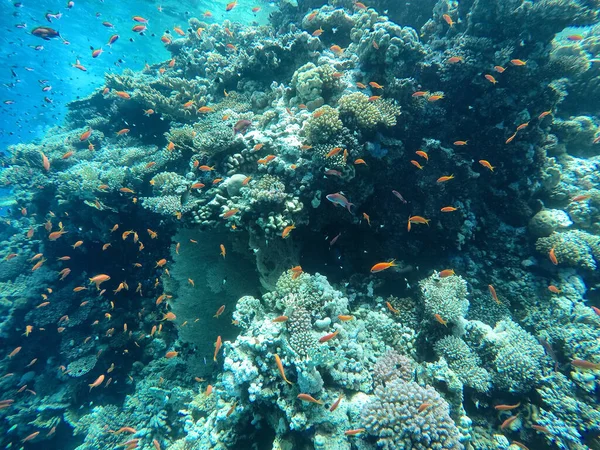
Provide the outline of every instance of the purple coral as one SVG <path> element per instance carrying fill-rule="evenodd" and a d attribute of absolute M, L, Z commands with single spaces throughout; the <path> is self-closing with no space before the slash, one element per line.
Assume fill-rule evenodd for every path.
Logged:
<path fill-rule="evenodd" d="M 405 381 L 411 381 L 413 374 L 413 364 L 411 359 L 405 356 L 400 354 L 394 350 L 390 350 L 383 356 L 379 358 L 373 368 L 373 379 L 376 385 L 381 385 L 389 382 L 397 378 L 400 378 Z"/>
<path fill-rule="evenodd" d="M 449 415 L 449 406 L 434 388 L 427 386 L 423 387 L 412 381 L 412 363 L 410 359 L 391 350 L 378 360 L 374 368 L 374 380 L 376 385 L 373 399 L 365 405 L 361 413 L 362 421 L 368 433 L 379 437 L 378 444 L 381 448 L 400 450 L 417 450 L 442 449 L 463 450 L 463 445 L 459 442 L 460 435 L 457 427 Z"/>

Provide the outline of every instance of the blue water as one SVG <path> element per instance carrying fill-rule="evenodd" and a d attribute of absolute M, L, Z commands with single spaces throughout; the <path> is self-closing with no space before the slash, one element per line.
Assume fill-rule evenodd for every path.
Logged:
<path fill-rule="evenodd" d="M 258 2 L 265 7 L 256 14 L 241 8 L 226 15 L 224 11 L 227 2 L 192 1 L 141 1 L 93 0 L 76 2 L 73 8 L 67 8 L 67 1 L 36 0 L 21 2 L 2 0 L 0 21 L 3 31 L 0 41 L 3 50 L 0 54 L 0 64 L 3 68 L 0 75 L 0 151 L 6 151 L 7 145 L 41 138 L 48 129 L 62 121 L 69 101 L 84 97 L 102 86 L 105 73 L 120 73 L 126 68 L 141 70 L 146 63 L 153 64 L 165 59 L 170 55 L 160 43 L 159 39 L 163 32 L 177 26 L 187 29 L 187 19 L 211 11 L 212 17 L 202 19 L 208 23 L 218 23 L 225 19 L 247 23 L 265 23 L 269 12 L 275 9 L 274 5 Z M 69 45 L 60 39 L 44 40 L 30 34 L 37 26 L 48 26 L 57 30 Z M 132 31 L 133 22 L 131 18 L 136 15 L 142 15 L 149 20 L 148 30 L 143 37 Z M 105 50 L 97 59 L 92 58 L 90 47 Z M 63 14 L 61 18 L 48 20 L 44 17 L 47 12 Z M 118 33 L 119 39 L 111 48 L 107 44 L 109 37 Z M 79 59 L 88 72 L 82 72 L 72 66 Z M 114 28 L 103 27 L 102 22 L 110 22 Z M 42 91 L 43 86 L 52 86 L 49 92 Z M 38 80 L 48 80 L 44 85 Z M 6 105 L 7 100 L 15 103 Z M 24 24 L 26 28 L 16 28 Z M 12 6 L 21 3 L 20 7 Z"/>

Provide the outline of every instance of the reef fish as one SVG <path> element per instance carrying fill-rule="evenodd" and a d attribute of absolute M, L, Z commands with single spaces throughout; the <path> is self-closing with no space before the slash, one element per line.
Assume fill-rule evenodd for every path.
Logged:
<path fill-rule="evenodd" d="M 354 204 L 349 202 L 345 196 L 341 193 L 335 193 L 333 194 L 329 194 L 325 197 L 335 205 L 338 206 L 338 205 L 342 206 L 347 209 L 351 213 L 352 213 L 351 208 Z"/>
<path fill-rule="evenodd" d="M 286 378 L 284 370 L 283 365 L 279 356 L 280 355 L 275 354 L 274 356 L 280 374 L 282 378 L 286 383 L 291 384 L 293 383 L 291 382 Z"/>
<path fill-rule="evenodd" d="M 321 405 L 323 404 L 323 402 L 312 397 L 310 394 L 301 393 L 297 395 L 297 397 L 298 399 L 303 401 L 306 402 L 313 403 Z"/>
<path fill-rule="evenodd" d="M 233 132 L 234 136 L 238 133 L 243 134 L 250 127 L 252 123 L 251 121 L 246 119 L 242 119 L 235 123 L 233 127 Z"/>
<path fill-rule="evenodd" d="M 33 29 L 31 33 L 33 35 L 41 38 L 45 40 L 51 40 L 49 39 L 60 37 L 60 33 L 57 31 L 49 27 L 41 26 Z"/>

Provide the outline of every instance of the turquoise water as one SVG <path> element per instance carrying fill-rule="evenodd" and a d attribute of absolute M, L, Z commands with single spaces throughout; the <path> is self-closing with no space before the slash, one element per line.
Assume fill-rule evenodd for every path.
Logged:
<path fill-rule="evenodd" d="M 104 1 L 3 2 L 0 103 L 0 348 L 0 447 L 20 449 L 443 449 L 600 449 L 599 352 L 600 175 L 600 4 L 597 0 L 448 2 L 332 1 L 231 2 Z"/>

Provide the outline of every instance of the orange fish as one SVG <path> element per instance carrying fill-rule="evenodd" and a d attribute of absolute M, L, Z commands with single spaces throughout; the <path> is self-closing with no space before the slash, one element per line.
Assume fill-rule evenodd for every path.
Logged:
<path fill-rule="evenodd" d="M 434 94 L 436 95 L 432 95 L 427 98 L 428 102 L 435 102 L 444 98 L 445 98 L 443 94 Z"/>
<path fill-rule="evenodd" d="M 81 134 L 79 138 L 80 138 L 80 141 L 84 141 L 88 139 L 91 135 L 93 130 L 90 128 L 88 128 L 88 130 Z"/>
<path fill-rule="evenodd" d="M 115 91 L 114 93 L 119 97 L 125 99 L 129 99 L 132 97 L 127 92 L 123 91 Z"/>
<path fill-rule="evenodd" d="M 382 96 L 373 95 L 375 96 L 370 96 L 368 99 L 369 102 L 373 102 L 380 99 L 381 97 Z"/>
<path fill-rule="evenodd" d="M 318 29 L 312 32 L 312 36 L 315 37 L 319 37 L 324 31 L 321 26 L 321 28 Z"/>
<path fill-rule="evenodd" d="M 429 95 L 429 91 L 416 91 L 410 96 L 415 97 L 424 97 Z"/>
<path fill-rule="evenodd" d="M 64 153 L 61 158 L 64 160 L 65 159 L 67 159 L 71 157 L 74 153 L 73 151 L 67 151 L 69 152 Z"/>
<path fill-rule="evenodd" d="M 515 133 L 508 138 L 505 143 L 507 144 L 509 143 L 516 137 L 517 133 L 516 131 Z"/>
<path fill-rule="evenodd" d="M 119 136 L 124 135 L 130 132 L 130 129 L 126 128 L 119 130 L 116 134 Z"/>
<path fill-rule="evenodd" d="M 326 158 L 329 158 L 336 155 L 342 150 L 344 150 L 340 147 L 335 147 L 326 154 Z"/>
<path fill-rule="evenodd" d="M 438 275 L 440 278 L 444 278 L 455 275 L 455 271 L 452 269 L 447 269 L 440 271 Z"/>
<path fill-rule="evenodd" d="M 323 343 L 328 341 L 334 338 L 338 335 L 340 330 L 339 329 L 334 332 L 321 337 L 319 340 L 320 343 Z"/>
<path fill-rule="evenodd" d="M 374 265 L 370 270 L 371 273 L 377 273 L 390 268 L 393 267 L 397 267 L 396 263 L 395 265 L 395 260 L 393 260 L 389 262 L 381 262 Z"/>
<path fill-rule="evenodd" d="M 323 405 L 323 402 L 312 397 L 310 394 L 301 393 L 297 395 L 297 398 L 302 401 L 312 403 Z"/>
<path fill-rule="evenodd" d="M 436 313 L 434 316 L 435 320 L 441 324 L 447 327 L 447 320 L 444 320 L 440 315 Z"/>
<path fill-rule="evenodd" d="M 493 406 L 495 407 L 493 408 L 500 411 L 506 411 L 518 408 L 521 404 L 519 401 L 517 404 L 511 405 L 502 404 Z"/>
<path fill-rule="evenodd" d="M 549 287 L 548 285 L 548 290 L 553 293 L 558 294 L 562 293 L 561 292 L 561 290 L 555 286 L 554 285 L 550 285 Z"/>
<path fill-rule="evenodd" d="M 409 162 L 419 169 L 422 170 L 423 168 L 419 162 L 415 160 L 412 160 Z"/>
<path fill-rule="evenodd" d="M 478 162 L 484 167 L 488 169 L 493 172 L 495 167 L 490 164 L 487 160 L 479 160 Z"/>
<path fill-rule="evenodd" d="M 340 56 L 345 51 L 338 45 L 332 45 L 330 48 L 330 50 L 338 56 Z"/>
<path fill-rule="evenodd" d="M 343 398 L 343 394 L 341 394 L 336 401 L 332 404 L 330 408 L 329 407 L 330 412 L 334 412 L 336 410 L 340 403 Z"/>
<path fill-rule="evenodd" d="M 337 315 L 338 319 L 343 322 L 350 321 L 354 319 L 354 316 L 350 315 Z"/>
<path fill-rule="evenodd" d="M 8 354 L 8 358 L 10 359 L 16 355 L 21 351 L 22 347 L 20 346 L 18 347 L 17 347 Z"/>
<path fill-rule="evenodd" d="M 370 219 L 369 215 L 367 213 L 363 212 L 363 217 L 367 222 L 369 227 L 371 226 Z"/>
<path fill-rule="evenodd" d="M 420 224 L 424 224 L 429 225 L 429 222 L 432 220 L 430 219 L 425 219 L 424 217 L 420 216 L 409 216 L 408 221 L 410 223 Z"/>
<path fill-rule="evenodd" d="M 368 84 L 373 88 L 378 89 L 382 89 L 385 87 L 375 82 L 372 81 Z"/>
<path fill-rule="evenodd" d="M 220 244 L 220 250 L 221 250 L 220 254 L 224 259 L 226 256 L 226 249 L 224 245 L 222 244 Z"/>
<path fill-rule="evenodd" d="M 571 363 L 574 367 L 576 367 L 587 370 L 600 370 L 600 363 L 594 363 L 586 360 L 576 359 L 575 359 L 571 361 Z"/>
<path fill-rule="evenodd" d="M 40 433 L 41 432 L 37 431 L 33 433 L 32 433 L 26 437 L 20 442 L 24 443 L 30 441 L 36 438 Z"/>
<path fill-rule="evenodd" d="M 467 145 L 468 141 L 464 141 L 460 140 L 459 141 L 455 141 L 454 144 L 455 145 L 459 146 L 463 146 Z"/>
<path fill-rule="evenodd" d="M 420 413 L 424 411 L 428 408 L 432 406 L 432 405 L 433 404 L 424 402 L 418 408 L 417 413 Z"/>
<path fill-rule="evenodd" d="M 491 284 L 487 286 L 492 297 L 495 301 L 497 304 L 501 304 L 501 303 L 498 298 L 494 287 Z"/>
<path fill-rule="evenodd" d="M 527 123 L 523 123 L 518 126 L 516 130 L 519 131 L 525 128 L 529 125 L 529 122 L 525 122 Z"/>
<path fill-rule="evenodd" d="M 500 427 L 502 430 L 508 427 L 513 422 L 517 419 L 518 415 L 514 415 L 516 416 L 511 416 L 504 421 L 501 425 Z"/>
<path fill-rule="evenodd" d="M 558 260 L 555 254 L 555 249 L 553 246 L 549 252 L 548 256 L 553 265 L 558 265 Z"/>
<path fill-rule="evenodd" d="M 456 63 L 464 61 L 464 58 L 461 56 L 454 56 L 447 59 L 446 62 L 450 64 L 456 64 Z"/>
<path fill-rule="evenodd" d="M 247 176 L 242 182 L 242 186 L 244 186 L 248 185 L 249 181 L 253 178 L 251 176 Z"/>
<path fill-rule="evenodd" d="M 165 355 L 166 358 L 169 359 L 173 358 L 179 355 L 177 351 L 168 351 Z"/>
<path fill-rule="evenodd" d="M 172 312 L 166 312 L 168 313 L 164 314 L 162 319 L 160 320 L 164 321 L 165 320 L 172 321 L 176 319 L 176 315 Z"/>
<path fill-rule="evenodd" d="M 452 19 L 448 14 L 443 14 L 443 16 L 442 16 L 445 22 L 451 27 L 453 27 L 455 23 Z"/>
<path fill-rule="evenodd" d="M 104 374 L 102 374 L 92 383 L 88 385 L 90 387 L 90 391 L 94 388 L 102 384 L 105 378 Z"/>
<path fill-rule="evenodd" d="M 222 341 L 221 336 L 218 336 L 215 345 L 215 350 L 213 359 L 216 363 L 217 361 L 217 356 L 220 350 L 222 345 Z"/>
<path fill-rule="evenodd" d="M 542 112 L 538 117 L 538 120 L 540 120 L 547 116 L 548 115 L 549 115 L 553 112 L 550 110 Z"/>
<path fill-rule="evenodd" d="M 286 226 L 283 231 L 281 235 L 282 238 L 285 239 L 287 238 L 292 230 L 295 229 L 295 225 L 293 223 L 292 225 Z"/>
<path fill-rule="evenodd" d="M 227 4 L 226 6 L 226 10 L 227 12 L 230 11 L 237 6 L 237 0 L 234 0 L 234 1 Z"/>
<path fill-rule="evenodd" d="M 286 378 L 282 362 L 278 354 L 275 354 L 274 356 L 280 374 L 283 380 L 290 385 L 294 383 L 291 382 Z"/>
<path fill-rule="evenodd" d="M 455 178 L 453 174 L 448 176 L 443 176 L 437 179 L 437 183 L 441 183 L 446 182 L 450 180 Z"/>
<path fill-rule="evenodd" d="M 395 313 L 393 314 L 398 314 L 399 312 L 399 310 L 395 309 L 388 300 L 387 302 L 386 300 L 386 306 L 390 312 Z"/>
<path fill-rule="evenodd" d="M 570 201 L 573 202 L 577 202 L 586 200 L 592 197 L 588 194 L 581 194 L 583 195 L 578 195 L 573 197 Z"/>
<path fill-rule="evenodd" d="M 211 171 L 215 170 L 215 166 L 210 167 L 207 165 L 201 165 L 200 167 L 199 165 L 199 170 L 200 170 L 204 172 Z"/>
<path fill-rule="evenodd" d="M 226 307 L 225 305 L 221 305 L 223 306 L 219 307 L 216 313 L 213 317 L 215 318 L 219 318 L 223 313 Z"/>
<path fill-rule="evenodd" d="M 509 62 L 515 66 L 525 66 L 527 62 L 519 59 L 513 59 Z"/>
<path fill-rule="evenodd" d="M 203 183 L 199 182 L 192 184 L 191 189 L 201 189 L 205 187 L 205 185 Z"/>
<path fill-rule="evenodd" d="M 367 430 L 364 428 L 360 428 L 358 429 L 346 430 L 344 433 L 345 435 L 350 436 L 354 436 L 365 432 Z"/>
<path fill-rule="evenodd" d="M 485 78 L 490 82 L 493 84 L 499 83 L 498 82 L 493 76 L 489 74 L 485 74 Z"/>
<path fill-rule="evenodd" d="M 495 67 L 494 65 L 494 70 L 499 73 L 503 73 L 506 69 L 504 67 L 497 65 Z"/>
<path fill-rule="evenodd" d="M 73 250 L 74 249 L 79 247 L 84 243 L 82 242 L 84 241 L 80 240 L 76 242 L 72 245 Z"/>
<path fill-rule="evenodd" d="M 415 153 L 419 156 L 423 157 L 427 162 L 428 160 L 428 155 L 425 151 L 419 150 L 418 149 Z"/>
<path fill-rule="evenodd" d="M 40 153 L 42 157 L 42 165 L 46 172 L 50 170 L 50 164 L 49 160 L 43 152 L 40 152 Z"/>
<path fill-rule="evenodd" d="M 359 158 L 355 160 L 354 163 L 356 165 L 362 164 L 367 165 L 367 164 L 363 159 Z"/>
<path fill-rule="evenodd" d="M 458 210 L 458 208 L 450 206 L 445 206 L 447 207 L 442 207 L 440 211 L 443 212 L 447 213 L 448 212 L 453 212 L 457 210 Z"/>
<path fill-rule="evenodd" d="M 287 321 L 289 317 L 284 315 L 281 315 L 272 320 L 272 322 L 277 323 L 282 323 Z"/>
<path fill-rule="evenodd" d="M 221 217 L 225 219 L 231 217 L 240 211 L 239 208 L 233 208 L 223 214 Z"/>

